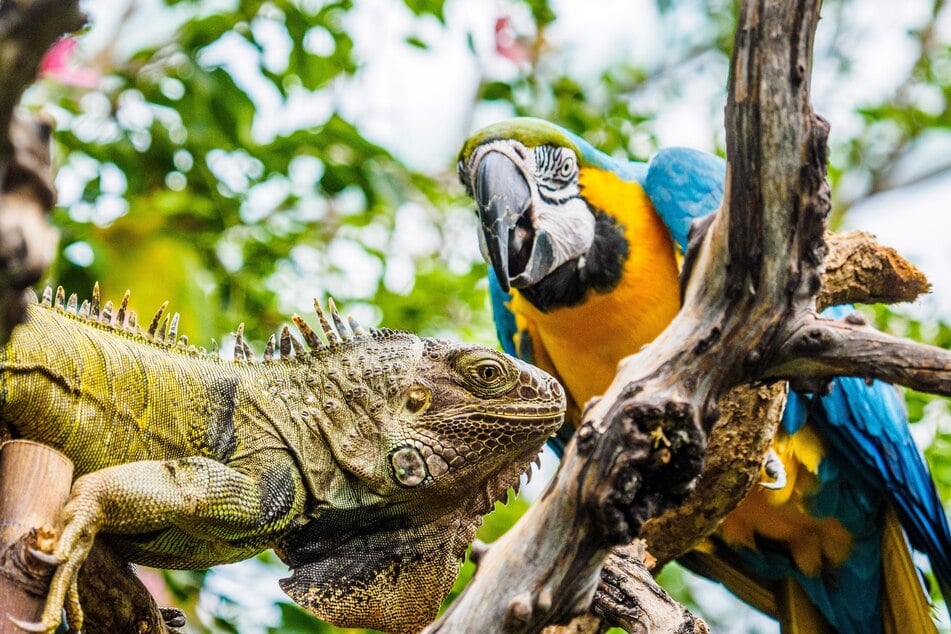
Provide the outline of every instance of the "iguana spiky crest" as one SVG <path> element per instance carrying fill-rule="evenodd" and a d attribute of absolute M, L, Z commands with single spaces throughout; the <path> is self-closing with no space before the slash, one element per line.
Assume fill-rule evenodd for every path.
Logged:
<path fill-rule="evenodd" d="M 221 358 L 215 341 L 211 352 L 189 344 L 187 335 L 178 335 L 180 313 L 166 314 L 169 302 L 165 301 L 157 308 L 145 332 L 139 326 L 136 312 L 127 309 L 132 291 L 126 290 L 115 314 L 111 299 L 102 306 L 99 283 L 95 282 L 90 300 L 85 300 L 77 310 L 78 298 L 76 293 L 70 294 L 67 301 L 64 288 L 60 285 L 55 289 L 46 285 L 40 300 L 32 289 L 27 290 L 30 300 L 43 306 L 72 316 L 91 325 L 100 326 L 139 338 L 151 344 L 166 348 L 178 347 L 189 353 Z M 319 301 L 314 298 L 314 308 L 325 339 L 323 340 L 299 314 L 293 314 L 292 320 L 311 350 L 318 351 L 366 337 L 380 337 L 396 332 L 388 329 L 365 329 L 351 316 L 342 317 L 333 299 L 327 298 L 332 324 L 327 317 Z M 279 349 L 281 360 L 302 355 L 306 350 L 293 336 L 286 325 L 280 329 L 280 348 L 273 333 L 266 344 L 264 360 L 274 360 L 274 352 Z M 233 360 L 251 362 L 257 360 L 244 337 L 244 322 L 236 327 Z"/>

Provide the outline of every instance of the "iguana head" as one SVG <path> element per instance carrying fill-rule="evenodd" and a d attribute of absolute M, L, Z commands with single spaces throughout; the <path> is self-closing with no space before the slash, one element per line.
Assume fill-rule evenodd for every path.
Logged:
<path fill-rule="evenodd" d="M 513 486 L 563 420 L 565 397 L 561 386 L 547 373 L 492 349 L 384 330 L 354 333 L 350 327 L 342 337 L 314 351 L 315 406 L 309 419 L 335 468 L 329 478 L 323 466 L 310 475 L 322 484 L 310 486 L 318 502 L 310 517 L 284 539 L 277 550 L 293 571 L 281 586 L 294 600 L 324 620 L 343 626 L 371 627 L 388 631 L 416 631 L 434 618 L 439 605 L 453 584 L 462 556 L 484 514 Z M 310 338 L 306 324 L 295 318 L 306 339 Z"/>

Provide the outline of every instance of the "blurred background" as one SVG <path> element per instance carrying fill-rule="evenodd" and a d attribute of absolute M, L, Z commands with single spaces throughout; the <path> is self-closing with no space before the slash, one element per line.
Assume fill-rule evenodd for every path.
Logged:
<path fill-rule="evenodd" d="M 101 0 L 87 3 L 89 29 L 56 45 L 44 62 L 40 80 L 25 96 L 28 107 L 49 113 L 56 122 L 59 258 L 48 279 L 80 294 L 98 279 L 109 299 L 133 288 L 132 304 L 143 315 L 170 298 L 192 343 L 208 345 L 213 337 L 225 346 L 240 320 L 253 324 L 246 335 L 258 348 L 292 312 L 308 313 L 314 297 L 332 296 L 363 323 L 495 345 L 473 209 L 455 178 L 456 153 L 467 135 L 480 126 L 518 114 L 555 120 L 615 155 L 645 160 L 661 146 L 684 145 L 724 154 L 722 120 L 735 17 L 734 2 L 681 0 L 338 0 L 207 1 Z M 942 0 L 826 0 L 817 36 L 813 86 L 814 108 L 832 122 L 830 175 L 834 196 L 833 228 L 865 228 L 918 264 L 934 284 L 934 294 L 910 306 L 868 308 L 881 328 L 948 348 L 951 341 L 951 12 Z M 289 602 L 276 585 L 285 568 L 271 555 L 207 572 L 152 572 L 148 577 L 161 603 L 187 608 L 191 632 L 332 632 Z M 777 632 L 779 627 L 711 584 L 670 565 L 661 578 L 666 587 L 720 632 Z M 914 432 L 935 473 L 943 499 L 951 498 L 951 420 L 945 400 L 907 393 Z M 490 542 L 517 518 L 528 503 L 519 498 L 491 515 L 479 537 Z"/>

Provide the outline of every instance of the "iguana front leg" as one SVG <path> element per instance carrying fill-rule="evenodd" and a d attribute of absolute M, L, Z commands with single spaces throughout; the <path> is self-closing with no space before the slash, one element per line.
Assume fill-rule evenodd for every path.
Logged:
<path fill-rule="evenodd" d="M 77 574 L 98 533 L 136 534 L 176 527 L 197 540 L 222 543 L 225 550 L 233 542 L 237 559 L 244 555 L 240 540 L 280 534 L 303 509 L 305 497 L 299 474 L 285 453 L 258 451 L 253 464 L 268 466 L 264 472 L 249 474 L 207 458 L 193 457 L 167 461 L 142 461 L 115 466 L 82 476 L 74 483 L 69 500 L 63 511 L 63 530 L 52 556 L 59 565 L 52 579 L 45 607 L 39 622 L 31 623 L 13 620 L 21 629 L 37 632 L 52 632 L 59 626 L 64 602 L 71 631 L 82 629 L 83 617 L 78 601 Z"/>

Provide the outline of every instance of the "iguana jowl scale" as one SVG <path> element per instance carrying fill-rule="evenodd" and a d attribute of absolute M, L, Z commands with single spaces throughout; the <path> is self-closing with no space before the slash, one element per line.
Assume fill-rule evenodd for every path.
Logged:
<path fill-rule="evenodd" d="M 323 619 L 339 625 L 412 632 L 429 622 L 454 580 L 461 557 L 482 516 L 513 485 L 561 421 L 566 401 L 560 385 L 544 372 L 488 348 L 417 337 L 404 331 L 365 330 L 341 317 L 330 303 L 332 325 L 315 302 L 326 343 L 296 314 L 294 320 L 311 349 L 307 351 L 286 326 L 268 341 L 264 362 L 256 362 L 238 327 L 233 362 L 202 352 L 177 335 L 178 314 L 160 321 L 164 305 L 143 333 L 125 295 L 119 306 L 100 305 L 98 285 L 91 301 L 77 308 L 76 298 L 48 288 L 0 355 L 0 417 L 19 436 L 54 446 L 73 460 L 78 477 L 63 515 L 64 527 L 52 558 L 58 563 L 41 623 L 19 625 L 37 631 L 54 630 L 64 602 L 72 628 L 82 627 L 75 577 L 97 533 L 104 533 L 113 547 L 131 561 L 167 568 L 201 568 L 241 560 L 273 546 L 293 572 L 281 585 L 293 599 Z"/>

